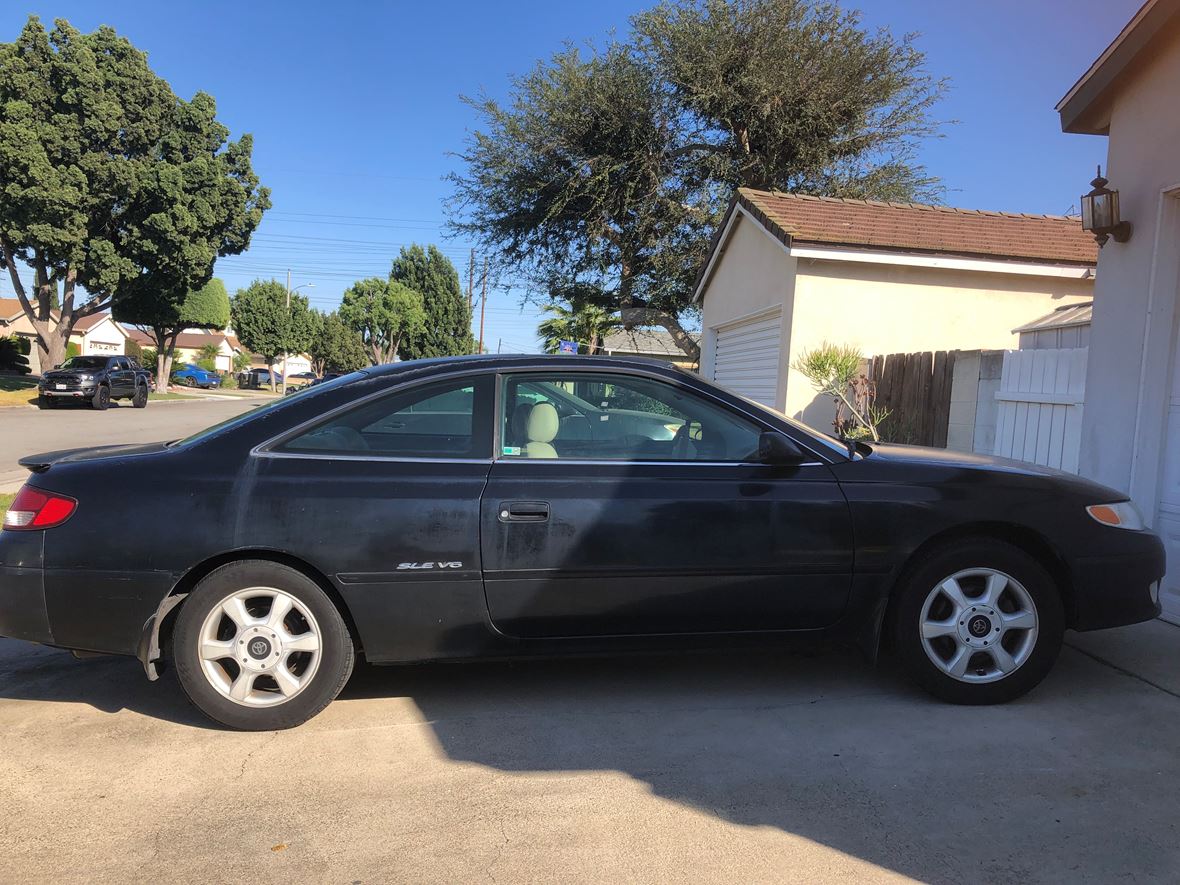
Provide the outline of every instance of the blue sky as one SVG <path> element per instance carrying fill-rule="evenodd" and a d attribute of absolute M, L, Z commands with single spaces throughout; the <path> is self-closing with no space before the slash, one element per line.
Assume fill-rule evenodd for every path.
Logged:
<path fill-rule="evenodd" d="M 318 308 L 332 309 L 351 280 L 385 273 L 400 244 L 436 241 L 466 279 L 468 243 L 443 239 L 445 176 L 474 119 L 459 97 L 482 89 L 503 97 L 510 75 L 522 73 L 567 41 L 579 43 L 626 32 L 629 15 L 653 4 L 653 0 L 597 0 L 593 3 L 523 2 L 278 2 L 63 0 L 55 4 L 9 0 L 0 11 L 0 39 L 13 39 L 29 13 L 66 18 L 84 31 L 108 23 L 149 54 L 151 65 L 185 98 L 200 88 L 216 97 L 220 117 L 234 132 L 255 135 L 254 167 L 272 191 L 273 205 L 247 254 L 219 261 L 216 271 L 232 292 L 257 277 L 291 278 Z M 921 160 L 946 184 L 948 205 L 996 210 L 1061 213 L 1073 208 L 1105 154 L 1105 139 L 1061 134 L 1053 106 L 1136 10 L 1139 0 L 860 0 L 866 24 L 917 33 L 931 72 L 951 80 L 951 93 L 936 111 L 939 118 L 960 121 L 924 147 Z M 520 292 L 490 293 L 484 345 L 509 351 L 535 350 L 536 308 L 520 308 Z"/>

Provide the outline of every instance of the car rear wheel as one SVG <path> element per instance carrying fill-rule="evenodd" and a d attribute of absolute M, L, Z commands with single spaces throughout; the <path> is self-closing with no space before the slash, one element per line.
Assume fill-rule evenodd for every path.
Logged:
<path fill-rule="evenodd" d="M 172 656 L 179 682 L 192 702 L 212 719 L 233 728 L 245 730 L 276 730 L 296 726 L 315 716 L 337 696 L 351 674 L 356 654 L 349 631 L 336 607 L 316 583 L 290 567 L 263 561 L 246 561 L 222 566 L 203 579 L 182 605 L 172 638 Z"/>
<path fill-rule="evenodd" d="M 146 384 L 138 384 L 132 400 L 132 405 L 136 408 L 145 408 L 148 402 L 149 396 L 148 388 Z"/>
<path fill-rule="evenodd" d="M 111 398 L 109 386 L 104 385 L 100 385 L 91 400 L 92 407 L 97 410 L 105 410 L 109 407 Z"/>
<path fill-rule="evenodd" d="M 915 681 L 934 696 L 953 703 L 972 704 L 1002 703 L 1021 696 L 1037 685 L 1050 672 L 1060 650 L 1064 629 L 1064 614 L 1059 591 L 1051 576 L 1034 558 L 1013 545 L 988 539 L 968 539 L 937 549 L 920 561 L 903 580 L 894 606 L 893 637 L 901 663 Z"/>

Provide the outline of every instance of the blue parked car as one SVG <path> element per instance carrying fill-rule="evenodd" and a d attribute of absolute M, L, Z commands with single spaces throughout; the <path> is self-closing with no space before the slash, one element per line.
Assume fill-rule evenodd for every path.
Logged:
<path fill-rule="evenodd" d="M 215 372 L 208 371 L 194 364 L 186 364 L 173 371 L 172 377 L 177 383 L 187 386 L 209 389 L 221 386 L 221 376 Z"/>

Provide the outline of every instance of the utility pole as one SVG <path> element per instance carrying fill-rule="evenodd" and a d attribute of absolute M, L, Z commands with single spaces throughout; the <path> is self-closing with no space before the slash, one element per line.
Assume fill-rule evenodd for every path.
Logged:
<path fill-rule="evenodd" d="M 286 317 L 289 329 L 290 323 L 291 293 L 291 272 L 289 268 L 287 271 L 286 294 Z M 284 347 L 283 364 L 283 371 L 281 388 L 281 392 L 285 397 L 286 391 L 287 369 L 287 354 Z M 273 377 L 272 380 L 272 390 L 273 388 Z"/>
<path fill-rule="evenodd" d="M 469 311 L 471 311 L 473 306 L 474 274 L 474 269 L 475 251 L 473 247 L 470 251 L 469 262 L 468 304 Z"/>
<path fill-rule="evenodd" d="M 498 341 L 497 350 L 497 354 L 501 353 L 502 347 L 502 338 L 499 338 Z"/>
<path fill-rule="evenodd" d="M 479 354 L 483 354 L 484 322 L 486 306 L 487 288 L 487 275 L 488 271 L 487 264 L 486 256 L 484 262 L 481 301 L 480 327 L 479 336 L 479 345 L 478 350 Z"/>

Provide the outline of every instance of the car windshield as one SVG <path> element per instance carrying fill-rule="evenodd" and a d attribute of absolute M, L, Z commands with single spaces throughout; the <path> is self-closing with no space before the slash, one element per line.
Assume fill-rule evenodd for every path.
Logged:
<path fill-rule="evenodd" d="M 177 447 L 190 445 L 211 437 L 221 432 L 248 422 L 255 418 L 292 403 L 292 398 L 278 398 L 201 430 L 189 436 L 170 442 L 168 447 Z M 354 372 L 316 386 L 314 393 L 316 395 L 359 379 L 364 376 L 364 372 Z M 306 398 L 302 397 L 299 402 L 306 402 Z M 305 396 L 310 396 L 314 394 L 310 392 Z"/>
<path fill-rule="evenodd" d="M 94 370 L 106 368 L 107 363 L 107 358 L 103 357 L 87 356 L 77 356 L 67 359 L 60 367 L 64 369 L 77 369 Z"/>

